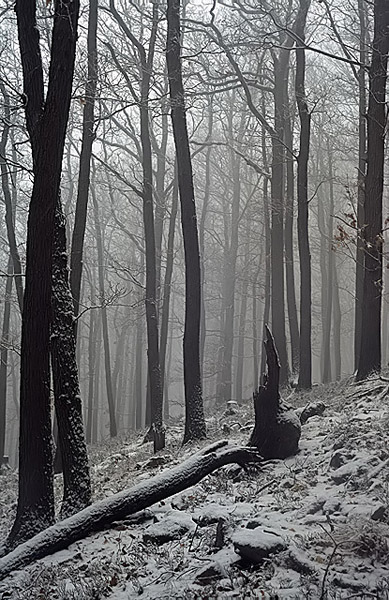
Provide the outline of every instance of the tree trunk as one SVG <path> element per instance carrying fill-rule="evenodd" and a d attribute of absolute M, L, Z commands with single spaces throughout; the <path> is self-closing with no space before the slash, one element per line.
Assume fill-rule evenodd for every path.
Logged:
<path fill-rule="evenodd" d="M 311 116 L 308 109 L 305 91 L 305 52 L 304 47 L 297 45 L 296 50 L 296 67 L 295 90 L 300 122 L 300 146 L 297 164 L 297 189 L 298 211 L 298 238 L 300 265 L 300 349 L 298 389 L 310 389 L 312 385 L 312 360 L 311 337 L 312 322 L 311 305 L 311 262 L 308 225 L 309 216 L 308 203 L 308 167 L 310 140 L 310 134 Z M 304 41 L 306 20 L 311 0 L 300 0 L 299 14 L 296 20 L 296 34 Z"/>
<path fill-rule="evenodd" d="M 284 131 L 286 90 L 290 48 L 283 48 L 275 64 L 274 73 L 275 82 L 274 86 L 275 126 L 276 135 L 272 137 L 271 193 L 271 309 L 272 329 L 275 341 L 279 354 L 281 368 L 280 377 L 280 385 L 286 385 L 289 373 L 285 326 L 284 271 L 284 167 L 285 160 Z"/>
<path fill-rule="evenodd" d="M 88 66 L 84 100 L 83 123 L 82 142 L 80 158 L 77 198 L 76 204 L 74 225 L 71 248 L 70 273 L 70 283 L 74 306 L 74 313 L 77 318 L 79 311 L 81 282 L 83 263 L 83 251 L 86 226 L 88 198 L 89 194 L 92 147 L 95 138 L 94 125 L 94 116 L 97 79 L 97 32 L 98 10 L 98 0 L 89 0 L 89 9 L 87 43 Z M 75 331 L 77 334 L 77 321 L 75 321 Z"/>
<path fill-rule="evenodd" d="M 203 373 L 203 369 L 206 335 L 206 321 L 205 298 L 204 290 L 205 278 L 205 225 L 208 214 L 209 203 L 210 199 L 211 181 L 211 159 L 212 147 L 213 125 L 214 116 L 213 103 L 213 96 L 208 96 L 208 124 L 207 137 L 209 144 L 206 151 L 205 162 L 205 172 L 204 195 L 199 228 L 199 242 L 201 266 L 201 280 L 203 293 L 201 295 L 201 313 L 200 336 L 200 359 L 201 373 Z"/>
<path fill-rule="evenodd" d="M 9 169 L 6 159 L 7 152 L 6 151 L 11 122 L 10 99 L 6 91 L 5 85 L 0 80 L 0 87 L 4 100 L 4 124 L 0 142 L 0 166 L 3 196 L 5 207 L 5 217 L 8 242 L 13 263 L 13 270 L 16 290 L 20 312 L 22 313 L 23 309 L 23 293 L 24 295 L 22 276 L 22 267 L 15 235 L 15 217 L 14 219 L 15 206 L 13 206 L 13 202 L 9 184 Z"/>
<path fill-rule="evenodd" d="M 78 0 L 56 2 L 52 37 L 48 87 L 45 103 L 44 98 L 43 72 L 39 44 L 39 33 L 36 22 L 36 2 L 17 0 L 16 10 L 23 71 L 24 89 L 27 94 L 26 117 L 31 141 L 34 164 L 34 180 L 29 212 L 27 231 L 26 275 L 22 322 L 20 413 L 19 492 L 16 518 L 7 542 L 11 548 L 50 525 L 54 519 L 54 511 L 50 395 L 49 345 L 51 306 L 51 268 L 55 209 L 58 197 L 65 136 L 70 104 L 74 66 L 79 5 Z"/>
<path fill-rule="evenodd" d="M 81 401 L 77 366 L 75 353 L 76 345 L 73 328 L 74 319 L 73 314 L 73 305 L 68 280 L 66 244 L 66 227 L 59 196 L 55 217 L 52 277 L 52 319 L 50 340 L 53 377 L 55 406 L 58 428 L 58 434 L 64 479 L 64 490 L 61 511 L 61 517 L 67 517 L 86 507 L 91 502 L 91 486 L 86 445 L 84 435 Z"/>
<path fill-rule="evenodd" d="M 198 237 L 192 167 L 186 121 L 180 52 L 181 48 L 180 37 L 180 0 L 168 0 L 167 7 L 167 19 L 168 23 L 166 56 L 167 60 L 173 129 L 177 160 L 178 177 L 181 207 L 181 215 L 185 256 L 185 315 L 184 338 L 184 369 L 185 403 L 186 408 L 185 421 L 184 443 L 197 439 L 206 437 L 206 429 L 204 416 L 200 367 L 200 346 L 199 342 L 201 305 L 201 274 Z"/>
<path fill-rule="evenodd" d="M 294 208 L 294 169 L 293 144 L 291 116 L 287 115 L 285 122 L 285 143 L 287 147 L 286 154 L 286 194 L 285 217 L 285 260 L 287 301 L 291 347 L 292 370 L 294 374 L 298 374 L 299 370 L 299 331 L 296 300 L 294 268 L 294 246 L 293 242 Z"/>
<path fill-rule="evenodd" d="M 328 223 L 327 246 L 327 253 L 328 261 L 326 291 L 327 294 L 325 306 L 325 319 L 323 323 L 324 328 L 323 337 L 323 383 L 328 383 L 332 380 L 331 357 L 331 331 L 333 308 L 334 272 L 334 252 L 332 247 L 333 243 L 333 225 L 334 203 L 334 191 L 333 187 L 334 183 L 333 179 L 334 175 L 333 173 L 332 156 L 328 140 L 327 141 L 329 171 L 329 191 L 330 201 Z"/>
<path fill-rule="evenodd" d="M 91 188 L 94 213 L 96 242 L 98 261 L 98 275 L 100 300 L 102 304 L 101 310 L 102 330 L 104 352 L 105 378 L 109 414 L 110 438 L 117 437 L 117 427 L 115 413 L 115 406 L 112 382 L 111 363 L 108 325 L 107 308 L 105 302 L 104 263 L 104 250 L 101 226 L 97 201 L 94 187 Z"/>
<path fill-rule="evenodd" d="M 367 168 L 365 186 L 364 220 L 365 224 L 363 237 L 365 257 L 361 339 L 361 346 L 357 376 L 357 380 L 361 380 L 367 377 L 372 371 L 381 371 L 381 314 L 382 292 L 382 260 L 383 244 L 382 221 L 382 205 L 384 166 L 384 150 L 386 119 L 386 91 L 387 69 L 389 46 L 389 6 L 387 0 L 375 0 L 374 7 L 374 37 L 372 47 L 372 58 L 369 73 L 369 102 L 367 116 Z"/>
<path fill-rule="evenodd" d="M 96 346 L 97 336 L 96 336 L 97 320 L 96 309 L 91 309 L 90 312 L 88 346 L 88 391 L 87 414 L 86 441 L 87 444 L 91 444 L 92 438 L 92 423 L 94 407 L 94 383 L 96 360 Z M 92 298 L 92 305 L 93 303 L 93 296 Z"/>
<path fill-rule="evenodd" d="M 357 232 L 356 265 L 355 304 L 354 358 L 354 369 L 357 370 L 359 361 L 361 339 L 362 317 L 363 293 L 364 267 L 364 254 L 363 231 L 365 222 L 364 213 L 365 191 L 366 161 L 366 114 L 367 110 L 366 95 L 366 73 L 367 53 L 367 33 L 365 0 L 358 0 L 359 27 L 360 29 L 360 43 L 359 58 L 361 65 L 358 74 L 359 102 L 359 120 L 358 124 L 359 130 L 358 164 L 357 187 Z"/>
<path fill-rule="evenodd" d="M 244 363 L 245 339 L 247 304 L 249 277 L 249 242 L 251 234 L 250 221 L 248 220 L 245 236 L 246 236 L 244 265 L 242 273 L 243 279 L 241 290 L 241 297 L 239 321 L 238 334 L 237 362 L 235 380 L 235 399 L 237 402 L 241 402 L 243 398 L 243 385 Z"/>
<path fill-rule="evenodd" d="M 335 380 L 340 381 L 342 372 L 341 367 L 342 363 L 341 346 L 341 314 L 338 279 L 338 269 L 337 269 L 336 260 L 334 261 L 333 294 L 333 328 L 334 350 Z"/>
<path fill-rule="evenodd" d="M 163 290 L 163 296 L 161 320 L 160 362 L 161 364 L 161 382 L 163 389 L 165 389 L 166 367 L 166 355 L 168 332 L 170 309 L 171 287 L 174 258 L 174 242 L 176 222 L 178 207 L 178 182 L 175 168 L 175 176 L 172 195 L 172 204 L 170 214 L 168 237 L 166 260 L 166 266 Z M 169 410 L 165 397 L 164 410 L 164 415 L 166 419 L 169 415 Z"/>
<path fill-rule="evenodd" d="M 0 467 L 4 463 L 5 449 L 6 421 L 7 393 L 7 377 L 8 357 L 9 335 L 10 323 L 11 303 L 11 299 L 13 272 L 13 261 L 10 254 L 8 261 L 5 294 L 2 331 L 0 349 Z"/>

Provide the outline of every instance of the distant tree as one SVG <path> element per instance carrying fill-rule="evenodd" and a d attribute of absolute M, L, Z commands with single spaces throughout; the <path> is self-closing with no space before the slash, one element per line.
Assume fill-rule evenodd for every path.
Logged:
<path fill-rule="evenodd" d="M 374 0 L 374 35 L 372 45 L 372 57 L 369 72 L 369 94 L 367 118 L 367 169 L 365 183 L 363 240 L 364 244 L 364 276 L 361 333 L 361 345 L 358 365 L 357 380 L 365 379 L 371 372 L 381 370 L 381 319 L 383 263 L 382 198 L 383 197 L 385 132 L 387 123 L 386 92 L 387 69 L 389 46 L 389 3 L 385 0 Z"/>
<path fill-rule="evenodd" d="M 202 387 L 200 367 L 200 327 L 201 305 L 201 273 L 197 224 L 192 167 L 186 119 L 183 81 L 182 76 L 181 55 L 180 0 L 167 0 L 167 19 L 168 25 L 166 54 L 169 82 L 171 105 L 171 113 L 177 160 L 177 169 L 181 208 L 181 216 L 185 257 L 185 321 L 183 354 L 184 358 L 185 412 L 185 422 L 184 443 L 195 439 L 204 438 L 206 434 L 202 394 Z"/>

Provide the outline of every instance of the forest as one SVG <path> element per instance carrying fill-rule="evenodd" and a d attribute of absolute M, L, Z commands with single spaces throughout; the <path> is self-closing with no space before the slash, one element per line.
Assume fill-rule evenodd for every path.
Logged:
<path fill-rule="evenodd" d="M 144 598 L 389 599 L 389 282 L 386 244 L 389 219 L 387 122 L 388 110 L 389 0 L 5 0 L 0 1 L 0 526 L 0 600 L 82 600 Z"/>

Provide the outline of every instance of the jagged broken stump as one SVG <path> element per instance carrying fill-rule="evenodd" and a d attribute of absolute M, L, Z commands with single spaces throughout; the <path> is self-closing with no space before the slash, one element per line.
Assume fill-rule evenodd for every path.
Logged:
<path fill-rule="evenodd" d="M 248 444 L 256 447 L 264 459 L 284 459 L 297 453 L 301 430 L 301 424 L 295 412 L 286 405 L 280 397 L 279 388 L 279 380 L 280 366 L 274 340 L 269 328 L 266 325 L 266 338 L 264 342 L 266 354 L 267 372 L 264 378 L 264 384 L 253 394 L 255 415 L 255 425 Z"/>

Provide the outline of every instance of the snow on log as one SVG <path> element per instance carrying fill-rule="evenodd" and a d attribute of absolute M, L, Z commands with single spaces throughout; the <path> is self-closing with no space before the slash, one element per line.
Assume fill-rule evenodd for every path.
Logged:
<path fill-rule="evenodd" d="M 180 492 L 196 484 L 203 478 L 217 469 L 227 464 L 236 463 L 242 465 L 263 460 L 256 449 L 245 447 L 227 447 L 228 441 L 220 441 L 203 449 L 182 463 L 132 487 L 94 504 L 46 529 L 18 547 L 0 559 L 0 581 L 13 571 L 24 567 L 36 560 L 63 549 L 92 532 L 104 529 L 113 522 L 145 509 L 156 503 Z"/>

